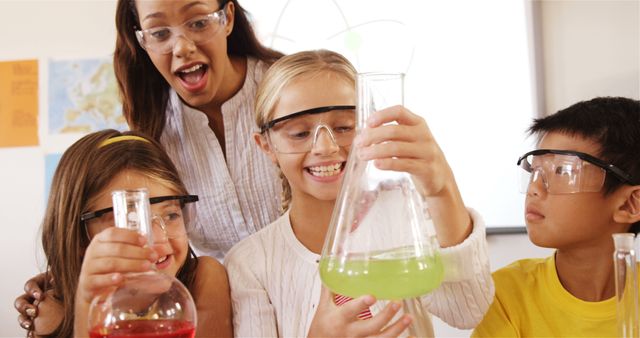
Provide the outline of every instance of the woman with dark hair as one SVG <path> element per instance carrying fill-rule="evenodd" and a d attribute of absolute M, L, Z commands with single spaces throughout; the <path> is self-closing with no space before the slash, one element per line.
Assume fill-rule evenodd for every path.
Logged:
<path fill-rule="evenodd" d="M 276 219 L 280 213 L 281 180 L 277 169 L 255 145 L 252 136 L 254 130 L 254 99 L 257 86 L 267 68 L 283 55 L 260 44 L 247 17 L 247 13 L 236 0 L 118 0 L 116 7 L 116 20 L 117 36 L 114 57 L 114 66 L 123 105 L 123 112 L 131 129 L 143 132 L 162 144 L 176 167 L 188 191 L 199 196 L 197 219 L 187 225 L 188 236 L 195 254 L 211 256 L 221 260 L 229 249 L 241 239 L 255 232 Z M 37 304 L 45 298 L 41 288 L 42 275 L 25 283 L 26 293 L 16 299 L 15 306 L 20 313 L 19 324 L 31 333 L 41 331 L 47 320 L 37 313 L 50 313 Z"/>
<path fill-rule="evenodd" d="M 213 256 L 219 259 L 238 241 L 276 219 L 279 214 L 281 184 L 276 168 L 257 148 L 252 140 L 255 92 L 265 70 L 283 54 L 262 46 L 258 41 L 243 9 L 236 0 L 155 0 L 149 1 L 119 0 L 116 10 L 117 35 L 114 66 L 123 102 L 123 111 L 132 130 L 140 130 L 161 142 L 176 165 L 188 189 L 201 197 L 196 223 L 188 230 L 190 240 L 197 254 Z"/>

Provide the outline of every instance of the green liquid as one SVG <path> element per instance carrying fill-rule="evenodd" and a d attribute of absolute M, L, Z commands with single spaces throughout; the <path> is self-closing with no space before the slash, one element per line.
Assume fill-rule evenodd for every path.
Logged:
<path fill-rule="evenodd" d="M 322 259 L 319 266 L 321 279 L 333 292 L 354 298 L 370 293 L 378 299 L 389 300 L 397 300 L 417 297 L 428 293 L 438 287 L 442 281 L 444 269 L 440 257 L 436 255 L 432 256 L 413 257 L 402 259 L 388 259 L 348 260 L 342 265 L 338 259 L 330 257 Z"/>

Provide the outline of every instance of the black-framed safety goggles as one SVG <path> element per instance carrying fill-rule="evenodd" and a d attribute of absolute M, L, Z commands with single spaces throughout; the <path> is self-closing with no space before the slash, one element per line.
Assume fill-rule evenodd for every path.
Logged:
<path fill-rule="evenodd" d="M 196 195 L 175 195 L 173 196 L 165 196 L 153 197 L 149 198 L 150 205 L 151 205 L 167 201 L 177 200 L 183 208 L 185 204 L 190 203 L 197 202 L 200 198 Z M 84 213 L 80 216 L 80 221 L 85 223 L 93 219 L 98 218 L 109 212 L 113 212 L 113 207 L 110 207 L 102 209 L 96 211 Z"/>
<path fill-rule="evenodd" d="M 517 164 L 521 169 L 521 192 L 526 192 L 531 182 L 541 180 L 549 193 L 554 194 L 562 194 L 584 192 L 597 192 L 601 190 L 604 184 L 607 172 L 624 184 L 636 185 L 632 176 L 613 164 L 605 162 L 591 155 L 576 151 L 548 149 L 538 149 L 526 153 L 518 159 Z"/>

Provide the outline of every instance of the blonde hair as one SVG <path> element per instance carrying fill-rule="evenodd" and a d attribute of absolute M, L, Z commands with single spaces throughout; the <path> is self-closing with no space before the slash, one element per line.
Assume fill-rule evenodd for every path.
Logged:
<path fill-rule="evenodd" d="M 259 127 L 272 120 L 282 90 L 295 80 L 303 76 L 317 76 L 322 74 L 337 75 L 355 86 L 357 72 L 351 63 L 341 54 L 327 50 L 313 50 L 300 52 L 283 57 L 274 63 L 265 74 L 257 90 L 255 106 L 256 122 Z M 291 200 L 291 189 L 288 181 L 280 170 L 279 174 L 282 181 L 282 212 L 286 211 L 289 207 Z"/>

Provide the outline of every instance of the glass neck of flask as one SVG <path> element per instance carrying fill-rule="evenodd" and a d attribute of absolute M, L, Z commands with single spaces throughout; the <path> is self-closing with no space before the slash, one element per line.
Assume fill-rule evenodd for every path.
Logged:
<path fill-rule="evenodd" d="M 150 206 L 148 193 L 146 189 L 135 189 L 133 190 L 117 190 L 112 192 L 112 200 L 114 212 L 114 221 L 116 227 L 135 231 L 147 238 L 147 246 L 153 245 L 153 231 L 152 227 Z"/>

